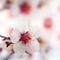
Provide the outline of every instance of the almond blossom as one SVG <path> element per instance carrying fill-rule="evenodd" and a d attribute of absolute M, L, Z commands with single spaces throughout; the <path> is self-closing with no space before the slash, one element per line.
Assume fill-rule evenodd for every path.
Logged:
<path fill-rule="evenodd" d="M 30 54 L 28 55 L 32 54 L 37 51 L 41 51 L 38 53 L 42 52 L 41 56 L 42 54 L 44 57 L 44 59 L 49 60 L 59 60 L 60 57 L 58 55 L 58 51 L 60 55 L 60 53 L 59 48 L 60 50 L 60 27 L 59 29 L 60 23 L 60 1 L 58 0 L 28 0 L 30 1 L 26 0 L 14 0 L 12 5 L 11 6 L 10 10 L 9 10 L 13 16 L 12 20 L 14 20 L 13 22 L 11 21 L 7 21 L 10 23 L 6 23 L 6 21 L 4 20 L 9 20 L 9 16 L 8 19 L 5 19 L 5 17 L 3 17 L 3 16 L 7 15 L 5 13 L 5 15 L 1 13 L 2 16 L 3 18 L 1 18 L 1 22 L 3 22 L 3 25 L 2 25 L 0 34 L 3 35 L 7 35 L 5 36 L 9 35 L 11 37 L 11 41 L 14 43 L 12 47 L 13 47 L 13 49 L 16 54 L 16 55 L 21 56 L 25 54 Z M 5 31 L 5 27 L 9 27 L 11 28 L 7 28 L 6 31 Z M 7 11 L 5 10 L 4 10 L 3 13 Z M 9 31 L 9 33 L 6 32 L 7 31 Z M 34 57 L 36 55 L 32 56 Z M 6 43 L 8 44 L 7 41 Z M 35 58 L 31 58 L 33 59 Z"/>
<path fill-rule="evenodd" d="M 25 53 L 30 54 L 34 54 L 32 53 L 40 51 L 40 46 L 37 40 L 38 39 L 33 38 L 35 37 L 31 35 L 33 34 L 29 31 L 27 31 L 23 32 L 25 31 L 21 32 L 20 31 L 16 29 L 14 30 L 13 31 L 10 36 L 11 37 L 11 41 L 14 43 L 13 48 L 14 52 L 19 56 L 23 55 Z"/>

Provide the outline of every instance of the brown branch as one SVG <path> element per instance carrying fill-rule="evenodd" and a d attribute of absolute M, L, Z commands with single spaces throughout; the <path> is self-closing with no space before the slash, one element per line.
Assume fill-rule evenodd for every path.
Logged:
<path fill-rule="evenodd" d="M 7 47 L 11 45 L 12 44 L 14 43 L 11 42 L 5 42 L 7 46 Z"/>
<path fill-rule="evenodd" d="M 5 40 L 10 40 L 10 37 L 7 37 L 0 35 L 1 38 L 3 38 L 3 42 Z"/>

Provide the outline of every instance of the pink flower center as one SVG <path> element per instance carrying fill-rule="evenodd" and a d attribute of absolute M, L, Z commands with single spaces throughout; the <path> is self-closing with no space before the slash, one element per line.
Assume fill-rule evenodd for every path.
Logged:
<path fill-rule="evenodd" d="M 22 41 L 25 45 L 31 38 L 31 37 L 29 33 L 30 32 L 26 32 L 22 33 L 20 37 L 20 41 Z"/>
<path fill-rule="evenodd" d="M 27 3 L 26 2 L 22 3 L 20 6 L 19 4 L 19 10 L 22 12 L 20 13 L 25 13 L 26 14 L 30 12 L 30 5 Z"/>
<path fill-rule="evenodd" d="M 47 28 L 51 28 L 52 26 L 52 22 L 51 18 L 46 18 L 48 19 L 45 19 L 44 23 L 44 27 Z"/>

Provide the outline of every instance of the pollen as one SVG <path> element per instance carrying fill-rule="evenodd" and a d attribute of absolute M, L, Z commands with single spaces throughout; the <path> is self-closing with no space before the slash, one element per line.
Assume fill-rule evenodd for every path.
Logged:
<path fill-rule="evenodd" d="M 25 32 L 21 34 L 20 41 L 22 41 L 25 45 L 30 39 L 31 41 L 31 37 L 29 33 L 29 32 Z"/>

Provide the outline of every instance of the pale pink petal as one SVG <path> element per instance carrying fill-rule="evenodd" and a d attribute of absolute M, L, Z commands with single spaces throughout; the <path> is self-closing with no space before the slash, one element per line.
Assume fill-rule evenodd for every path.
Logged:
<path fill-rule="evenodd" d="M 15 27 L 21 32 L 28 31 L 29 29 L 29 17 L 28 16 L 20 15 L 21 16 L 16 17 L 15 22 L 16 20 L 16 26 Z"/>
<path fill-rule="evenodd" d="M 38 52 L 34 52 L 36 53 L 33 53 L 31 60 L 42 60 L 42 55 Z"/>
<path fill-rule="evenodd" d="M 20 32 L 16 29 L 12 31 L 10 35 L 11 40 L 13 43 L 17 43 L 15 42 L 19 41 Z"/>
<path fill-rule="evenodd" d="M 60 0 L 54 0 L 56 1 L 52 0 L 49 2 L 49 6 L 50 12 L 53 14 L 51 15 L 56 15 L 60 14 L 58 11 L 58 8 L 57 10 L 59 3 L 60 5 Z"/>
<path fill-rule="evenodd" d="M 19 56 L 25 55 L 24 54 L 25 50 L 25 46 L 26 45 L 22 44 L 22 42 L 18 42 L 14 44 L 13 49 L 16 55 L 17 54 Z"/>
<path fill-rule="evenodd" d="M 40 46 L 37 40 L 33 39 L 29 41 L 26 45 L 26 51 L 31 54 L 35 53 L 33 52 L 38 52 L 40 50 Z"/>

